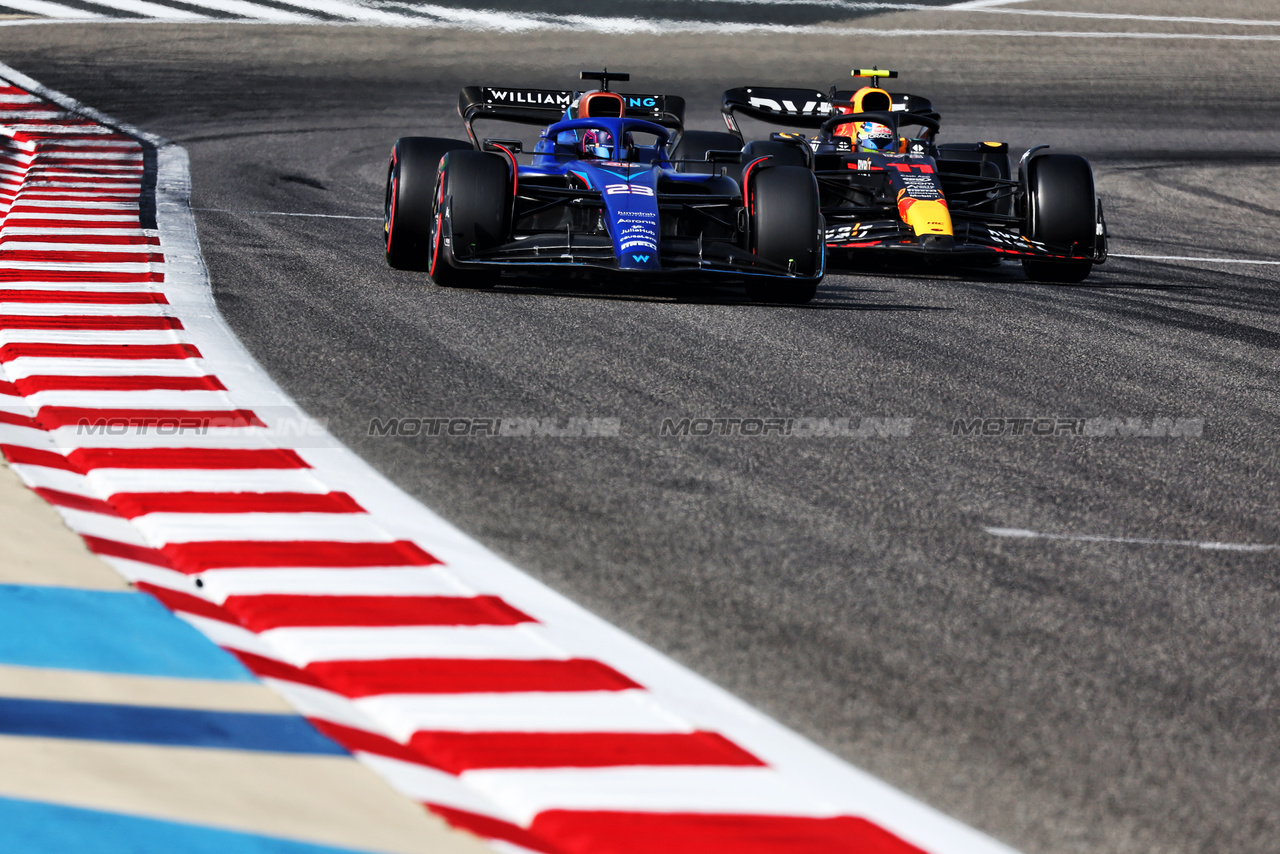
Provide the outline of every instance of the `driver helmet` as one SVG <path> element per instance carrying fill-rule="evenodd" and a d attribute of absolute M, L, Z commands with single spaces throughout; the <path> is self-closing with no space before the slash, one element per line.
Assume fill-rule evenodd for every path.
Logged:
<path fill-rule="evenodd" d="M 852 133 L 854 149 L 861 152 L 893 152 L 897 147 L 897 140 L 892 128 L 882 123 L 871 121 L 859 121 L 853 123 Z"/>
<path fill-rule="evenodd" d="M 607 130 L 591 128 L 583 131 L 580 143 L 580 155 L 582 159 L 611 159 L 613 152 L 613 141 L 612 136 Z"/>

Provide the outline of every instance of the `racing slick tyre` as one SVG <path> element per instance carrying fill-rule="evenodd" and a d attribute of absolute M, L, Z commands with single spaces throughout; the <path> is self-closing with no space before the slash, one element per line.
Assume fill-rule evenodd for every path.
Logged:
<path fill-rule="evenodd" d="M 798 276 L 816 277 L 822 268 L 824 242 L 817 184 L 811 169 L 799 166 L 773 166 L 758 169 L 747 176 L 750 248 L 758 258 L 788 269 Z M 802 280 L 779 277 L 748 278 L 746 289 L 750 301 L 795 304 L 811 302 L 817 291 L 817 279 Z"/>
<path fill-rule="evenodd" d="M 770 162 L 770 166 L 793 166 L 808 167 L 809 163 L 805 150 L 798 145 L 785 142 L 767 141 L 753 141 L 748 143 L 743 147 L 741 161 L 744 167 L 760 157 L 769 156 L 774 159 Z"/>
<path fill-rule="evenodd" d="M 749 142 L 742 148 L 736 175 L 731 168 L 729 175 L 742 183 L 741 176 L 750 164 L 763 157 L 770 157 L 769 167 L 790 166 L 809 168 L 810 164 L 806 152 L 796 145 L 783 142 L 758 140 Z"/>
<path fill-rule="evenodd" d="M 467 269 L 454 266 L 460 258 L 502 244 L 507 240 L 508 216 L 512 203 L 510 170 L 506 159 L 498 155 L 472 150 L 450 152 L 442 159 L 432 219 L 431 249 L 429 273 L 433 281 L 440 286 L 480 288 L 491 287 L 497 282 L 497 273 L 489 269 Z"/>
<path fill-rule="evenodd" d="M 676 171 L 686 173 L 715 174 L 718 170 L 718 164 L 706 160 L 706 156 L 709 151 L 741 151 L 742 143 L 735 135 L 723 132 L 690 130 L 684 132 L 671 155 L 672 161 L 697 161 L 674 164 Z"/>
<path fill-rule="evenodd" d="M 1078 251 L 1093 255 L 1097 240 L 1097 203 L 1092 169 L 1087 160 L 1077 155 L 1047 154 L 1030 161 L 1026 210 L 1026 234 L 1031 240 L 1059 247 L 1076 247 Z M 1083 281 L 1092 270 L 1093 260 L 1058 261 L 1039 258 L 1023 258 L 1025 275 L 1035 281 L 1071 283 Z"/>
<path fill-rule="evenodd" d="M 425 270 L 428 264 L 437 172 L 441 158 L 450 150 L 472 148 L 469 142 L 441 138 L 421 137 L 407 137 L 397 140 L 393 148 L 387 178 L 384 217 L 385 252 L 388 264 L 395 269 Z"/>

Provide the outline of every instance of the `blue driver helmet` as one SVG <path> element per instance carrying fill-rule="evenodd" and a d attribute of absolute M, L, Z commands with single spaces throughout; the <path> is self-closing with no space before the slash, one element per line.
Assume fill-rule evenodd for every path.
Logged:
<path fill-rule="evenodd" d="M 583 132 L 580 149 L 582 159 L 610 159 L 613 153 L 612 148 L 612 135 L 606 130 L 593 128 Z"/>
<path fill-rule="evenodd" d="M 893 130 L 887 125 L 871 121 L 859 121 L 854 124 L 854 146 L 856 150 L 870 152 L 892 152 L 896 147 L 896 140 Z"/>

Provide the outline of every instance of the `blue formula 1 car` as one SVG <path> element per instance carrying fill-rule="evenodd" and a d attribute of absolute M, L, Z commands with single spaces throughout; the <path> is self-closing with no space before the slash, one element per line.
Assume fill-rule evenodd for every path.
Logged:
<path fill-rule="evenodd" d="M 609 91 L 610 82 L 628 80 L 629 74 L 583 71 L 581 79 L 599 81 L 601 89 L 585 92 L 469 86 L 461 91 L 459 110 L 471 141 L 406 136 L 395 143 L 388 171 L 385 207 L 386 260 L 394 268 L 426 271 L 439 286 L 491 287 L 504 275 L 559 273 L 567 277 L 633 277 L 659 282 L 734 282 L 743 284 L 752 301 L 805 303 L 812 299 L 825 268 L 825 232 L 813 170 L 738 150 L 713 151 L 693 145 L 696 162 L 682 163 L 683 98 L 661 95 L 633 95 Z M 477 139 L 474 126 L 478 119 L 544 125 L 527 164 L 521 139 Z"/>

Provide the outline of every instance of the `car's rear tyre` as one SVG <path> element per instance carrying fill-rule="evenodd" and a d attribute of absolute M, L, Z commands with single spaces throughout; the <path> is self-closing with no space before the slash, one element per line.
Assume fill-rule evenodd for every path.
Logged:
<path fill-rule="evenodd" d="M 735 168 L 731 167 L 728 174 L 741 184 L 744 173 L 752 163 L 763 157 L 771 158 L 768 162 L 770 167 L 787 166 L 804 167 L 808 168 L 810 164 L 805 150 L 794 144 L 769 140 L 755 140 L 747 143 L 742 149 L 739 162 Z"/>
<path fill-rule="evenodd" d="M 1039 258 L 1023 258 L 1023 269 L 1029 278 L 1038 281 L 1065 283 L 1081 282 L 1090 274 L 1093 266 L 1092 256 L 1097 242 L 1097 200 L 1092 170 L 1087 160 L 1076 155 L 1046 154 L 1031 160 L 1029 167 L 1025 233 L 1031 240 L 1047 244 L 1053 249 L 1065 250 L 1074 247 L 1073 252 L 1090 255 L 1090 260 L 1057 261 Z"/>
<path fill-rule="evenodd" d="M 812 170 L 806 167 L 789 165 L 758 168 L 748 175 L 747 197 L 750 247 L 757 258 L 788 269 L 796 276 L 817 277 L 822 269 L 823 255 L 825 249 L 817 186 Z M 796 279 L 779 276 L 748 279 L 746 287 L 748 297 L 755 302 L 805 304 L 812 300 L 817 290 L 817 278 Z"/>
<path fill-rule="evenodd" d="M 732 134 L 724 132 L 690 130 L 684 132 L 671 155 L 672 161 L 694 161 L 676 163 L 675 168 L 677 172 L 704 174 L 717 174 L 720 164 L 705 160 L 708 151 L 742 151 L 742 140 Z"/>
<path fill-rule="evenodd" d="M 772 157 L 771 166 L 791 166 L 808 167 L 809 163 L 806 151 L 797 144 L 784 142 L 755 140 L 747 143 L 742 149 L 741 162 L 744 167 L 753 161 L 761 157 L 768 156 Z"/>
<path fill-rule="evenodd" d="M 451 150 L 472 148 L 469 142 L 429 137 L 404 137 L 394 144 L 387 176 L 384 212 L 384 230 L 386 261 L 395 269 L 424 270 L 428 268 L 430 241 L 438 167 L 442 157 Z"/>
<path fill-rule="evenodd" d="M 507 159 L 499 155 L 471 150 L 449 152 L 442 160 L 432 219 L 431 249 L 429 273 L 435 283 L 443 287 L 492 288 L 498 277 L 495 269 L 459 268 L 456 264 L 477 252 L 500 245 L 507 240 L 511 202 L 511 174 Z"/>

